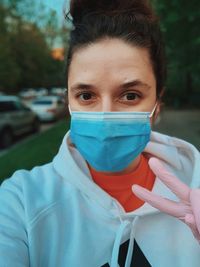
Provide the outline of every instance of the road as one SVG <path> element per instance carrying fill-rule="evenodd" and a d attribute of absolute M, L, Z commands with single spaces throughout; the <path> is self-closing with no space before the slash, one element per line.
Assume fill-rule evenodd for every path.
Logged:
<path fill-rule="evenodd" d="M 167 110 L 163 110 L 160 116 L 160 121 L 156 126 L 155 124 L 154 130 L 173 136 L 183 139 L 191 143 L 197 147 L 200 151 L 200 110 L 171 110 L 165 109 Z"/>

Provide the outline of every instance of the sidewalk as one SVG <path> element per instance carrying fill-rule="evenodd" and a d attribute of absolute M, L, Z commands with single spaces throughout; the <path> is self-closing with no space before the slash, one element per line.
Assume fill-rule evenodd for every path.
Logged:
<path fill-rule="evenodd" d="M 197 147 L 200 151 L 200 110 L 168 110 L 166 109 L 161 112 L 160 116 L 160 120 L 158 124 L 154 126 L 154 131 L 156 131 L 183 139 L 191 143 Z"/>

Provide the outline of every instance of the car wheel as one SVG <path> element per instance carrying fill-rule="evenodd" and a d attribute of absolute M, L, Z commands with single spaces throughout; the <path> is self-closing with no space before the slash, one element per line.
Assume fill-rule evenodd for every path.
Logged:
<path fill-rule="evenodd" d="M 35 133 L 39 132 L 40 128 L 40 122 L 38 118 L 37 118 L 33 121 L 32 126 L 32 132 Z"/>
<path fill-rule="evenodd" d="M 5 130 L 4 128 L 0 134 L 0 147 L 2 148 L 6 148 L 12 145 L 14 137 L 13 134 L 12 130 L 9 128 L 5 128 Z"/>

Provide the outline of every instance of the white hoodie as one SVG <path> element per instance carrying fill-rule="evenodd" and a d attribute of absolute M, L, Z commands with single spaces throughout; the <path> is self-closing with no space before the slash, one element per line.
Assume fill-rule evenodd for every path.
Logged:
<path fill-rule="evenodd" d="M 25 266 L 40 267 L 100 267 L 107 263 L 112 267 L 118 267 L 118 256 L 120 245 L 130 239 L 129 246 L 129 252 L 126 259 L 126 267 L 131 266 L 134 239 L 152 267 L 200 267 L 200 246 L 187 226 L 180 221 L 155 209 L 146 203 L 135 211 L 127 213 L 117 200 L 113 198 L 94 183 L 91 176 L 85 160 L 71 143 L 68 132 L 65 137 L 58 153 L 51 163 L 35 168 L 30 171 L 21 170 L 16 172 L 11 178 L 4 181 L 0 189 L 0 267 L 20 267 Z M 144 151 L 162 160 L 165 167 L 192 188 L 200 187 L 200 155 L 193 145 L 181 140 L 157 133 L 152 131 L 151 140 Z M 157 178 L 152 191 L 170 199 L 177 200 L 176 196 Z"/>

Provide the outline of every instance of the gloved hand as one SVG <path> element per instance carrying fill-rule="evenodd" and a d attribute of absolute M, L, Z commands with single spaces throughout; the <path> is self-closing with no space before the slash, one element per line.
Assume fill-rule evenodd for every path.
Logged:
<path fill-rule="evenodd" d="M 192 231 L 195 238 L 200 242 L 200 189 L 192 189 L 190 188 L 171 173 L 166 170 L 165 169 L 159 160 L 155 158 L 150 158 L 149 163 L 150 167 L 157 177 L 176 194 L 180 201 L 178 202 L 167 199 L 157 195 L 146 189 L 138 185 L 133 185 L 132 190 L 135 195 L 161 211 L 166 213 L 179 219 L 188 225 Z"/>

